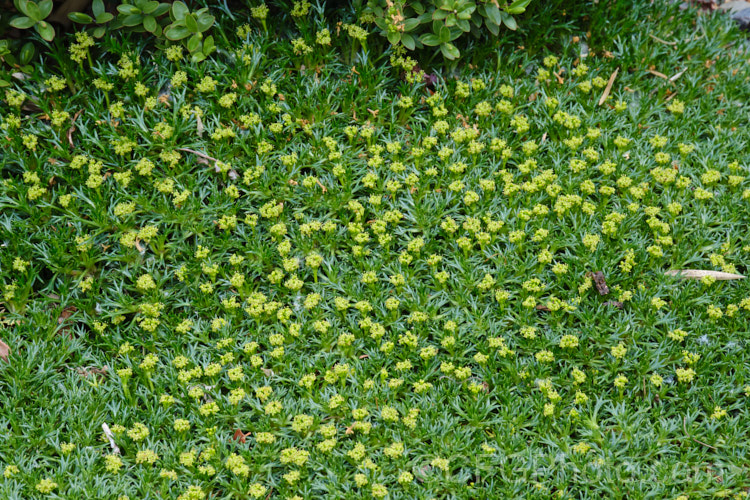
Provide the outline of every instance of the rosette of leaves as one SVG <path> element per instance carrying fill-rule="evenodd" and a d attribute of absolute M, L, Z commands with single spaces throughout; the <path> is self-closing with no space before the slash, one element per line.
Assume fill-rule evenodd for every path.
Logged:
<path fill-rule="evenodd" d="M 12 68 L 8 71 L 1 62 L 0 65 L 0 88 L 11 86 L 12 71 L 19 71 L 26 74 L 33 73 L 33 67 L 29 64 L 35 55 L 35 48 L 32 42 L 25 42 L 18 51 L 14 51 L 10 40 L 0 39 L 0 60 Z"/>
<path fill-rule="evenodd" d="M 117 6 L 118 14 L 117 18 L 112 22 L 111 28 L 116 29 L 124 27 L 136 32 L 148 32 L 153 34 L 158 37 L 162 36 L 164 25 L 166 25 L 167 18 L 161 19 L 170 9 L 170 4 L 153 0 L 134 0 L 133 4 L 127 3 L 123 3 Z"/>
<path fill-rule="evenodd" d="M 170 12 L 171 24 L 165 27 L 164 32 L 165 37 L 172 41 L 182 41 L 190 53 L 193 61 L 198 62 L 204 60 L 215 48 L 213 36 L 203 36 L 211 27 L 216 19 L 209 13 L 208 8 L 203 8 L 191 13 L 186 4 L 180 1 L 175 1 L 172 5 Z"/>
<path fill-rule="evenodd" d="M 87 14 L 80 12 L 73 12 L 68 14 L 69 19 L 75 23 L 88 25 L 89 24 L 97 24 L 91 31 L 93 37 L 100 38 L 105 34 L 106 28 L 104 25 L 108 23 L 114 19 L 114 15 L 106 11 L 106 10 L 103 0 L 93 0 L 91 6 L 93 17 Z"/>
<path fill-rule="evenodd" d="M 523 13 L 531 0 L 516 0 L 511 3 L 494 0 L 430 0 L 414 2 L 402 1 L 369 0 L 366 12 L 373 15 L 376 24 L 392 45 L 401 44 L 409 50 L 419 49 L 425 46 L 437 47 L 445 58 L 454 60 L 460 57 L 460 51 L 453 42 L 467 32 L 480 37 L 485 30 L 497 37 L 502 26 L 515 31 L 517 23 L 513 16 Z"/>
<path fill-rule="evenodd" d="M 51 24 L 44 20 L 51 14 L 53 7 L 53 0 L 42 0 L 38 3 L 32 0 L 14 0 L 14 4 L 17 9 L 22 15 L 14 18 L 10 21 L 10 25 L 19 29 L 29 29 L 33 27 L 36 32 L 45 40 L 49 42 L 53 40 L 55 36 L 55 31 Z"/>

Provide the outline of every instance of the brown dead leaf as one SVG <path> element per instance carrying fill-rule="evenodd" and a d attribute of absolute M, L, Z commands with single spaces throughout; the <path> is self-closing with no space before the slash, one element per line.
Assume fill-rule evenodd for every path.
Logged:
<path fill-rule="evenodd" d="M 622 302 L 618 301 L 608 301 L 603 303 L 603 305 L 608 306 L 613 306 L 619 308 L 617 309 L 621 309 L 625 306 L 624 305 Z"/>
<path fill-rule="evenodd" d="M 262 370 L 266 377 L 272 377 L 276 374 L 275 373 L 272 369 L 267 368 L 263 368 Z"/>
<path fill-rule="evenodd" d="M 75 146 L 73 142 L 72 137 L 73 133 L 76 131 L 75 122 L 80 115 L 83 111 L 83 109 L 82 109 L 77 112 L 76 112 L 71 121 L 71 127 L 68 129 L 67 134 L 67 138 L 70 145 L 71 149 L 74 149 Z"/>
<path fill-rule="evenodd" d="M 594 282 L 595 286 L 597 290 L 600 295 L 605 295 L 609 293 L 609 289 L 606 283 L 605 277 L 602 271 L 595 272 L 588 272 L 585 276 L 592 278 Z"/>
<path fill-rule="evenodd" d="M 700 279 L 707 276 L 711 276 L 717 280 L 729 280 L 744 279 L 744 276 L 737 274 L 708 270 L 670 270 L 665 272 L 665 275 L 672 276 L 676 276 L 682 279 Z"/>
<path fill-rule="evenodd" d="M 63 325 L 78 309 L 74 306 L 66 306 L 61 312 L 57 320 L 58 325 Z M 65 334 L 72 340 L 72 335 L 69 333 L 70 329 L 70 325 L 65 325 L 60 328 L 60 333 Z"/>
<path fill-rule="evenodd" d="M 7 344 L 1 340 L 0 341 L 0 357 L 3 361 L 8 362 L 8 359 L 11 353 L 12 352 Z"/>
<path fill-rule="evenodd" d="M 94 376 L 100 380 L 104 379 L 106 375 L 108 370 L 108 366 L 104 366 L 100 368 L 98 367 L 80 367 L 76 370 L 78 374 L 84 377 Z"/>
<path fill-rule="evenodd" d="M 359 359 L 368 359 L 370 356 L 366 354 L 359 356 Z"/>
<path fill-rule="evenodd" d="M 552 310 L 548 307 L 540 304 L 535 307 L 536 310 L 544 312 L 549 312 Z"/>
<path fill-rule="evenodd" d="M 77 311 L 77 308 L 74 306 L 68 306 L 63 309 L 58 318 L 58 324 L 61 324 L 70 317 L 73 313 Z"/>
<path fill-rule="evenodd" d="M 353 423 L 352 425 L 347 427 L 345 430 L 345 435 L 350 435 L 354 433 L 353 427 Z"/>
<path fill-rule="evenodd" d="M 198 138 L 202 137 L 204 130 L 204 126 L 201 118 L 197 113 L 196 116 L 196 123 L 197 135 L 200 137 Z"/>
<path fill-rule="evenodd" d="M 611 75 L 601 97 L 600 98 L 598 104 L 600 106 L 605 102 L 610 93 L 613 84 L 619 72 L 619 66 Z"/>
<path fill-rule="evenodd" d="M 243 431 L 239 429 L 236 429 L 232 438 L 233 440 L 238 441 L 243 444 L 247 443 L 246 442 L 246 438 L 250 436 L 252 432 L 243 433 Z"/>

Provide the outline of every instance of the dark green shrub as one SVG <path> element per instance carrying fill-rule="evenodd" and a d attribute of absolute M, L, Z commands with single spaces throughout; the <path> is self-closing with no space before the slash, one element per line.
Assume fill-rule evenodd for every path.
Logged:
<path fill-rule="evenodd" d="M 514 16 L 523 13 L 531 0 L 516 0 L 511 3 L 500 4 L 495 0 L 428 0 L 417 2 L 382 0 L 369 0 L 365 13 L 366 18 L 372 19 L 383 34 L 393 46 L 402 46 L 409 50 L 421 48 L 425 46 L 438 48 L 445 58 L 453 60 L 460 56 L 460 51 L 453 42 L 469 32 L 475 36 L 482 36 L 486 31 L 497 37 L 503 27 L 512 30 L 518 28 Z"/>

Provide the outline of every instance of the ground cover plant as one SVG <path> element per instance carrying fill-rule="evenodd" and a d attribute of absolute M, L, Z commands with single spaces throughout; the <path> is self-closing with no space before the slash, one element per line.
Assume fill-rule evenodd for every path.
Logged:
<path fill-rule="evenodd" d="M 454 73 L 433 66 L 426 75 L 416 61 L 397 51 L 370 52 L 361 26 L 325 25 L 321 8 L 297 10 L 296 36 L 281 39 L 256 9 L 250 25 L 224 17 L 211 31 L 217 49 L 198 63 L 181 44 L 157 48 L 147 39 L 126 31 L 96 41 L 87 34 L 57 35 L 42 63 L 3 95 L 0 203 L 0 498 L 208 499 L 213 498 L 746 498 L 749 486 L 749 280 L 683 279 L 666 271 L 699 269 L 748 275 L 750 194 L 747 117 L 750 98 L 750 58 L 741 34 L 725 19 L 659 3 L 620 6 L 611 18 L 592 16 L 590 37 L 561 22 L 544 44 L 538 32 L 468 50 Z"/>

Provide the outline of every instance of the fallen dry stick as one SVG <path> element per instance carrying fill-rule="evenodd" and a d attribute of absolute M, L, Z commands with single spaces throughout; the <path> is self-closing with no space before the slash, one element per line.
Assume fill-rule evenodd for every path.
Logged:
<path fill-rule="evenodd" d="M 712 277 L 717 280 L 727 280 L 744 279 L 744 276 L 737 274 L 708 270 L 670 270 L 665 272 L 665 275 L 672 276 L 676 276 L 682 279 L 700 279 L 707 276 Z"/>
<path fill-rule="evenodd" d="M 669 78 L 668 76 L 660 72 L 653 70 L 649 69 L 648 72 L 658 77 L 668 80 Z"/>
<path fill-rule="evenodd" d="M 670 42 L 657 37 L 652 34 L 649 34 L 649 38 L 650 37 L 656 41 L 663 44 L 672 46 L 677 45 L 677 42 Z"/>
<path fill-rule="evenodd" d="M 120 454 L 120 450 L 116 443 L 115 444 L 114 435 L 109 427 L 106 423 L 102 423 L 102 427 L 103 431 L 109 442 L 112 450 L 114 454 L 118 455 Z"/>

